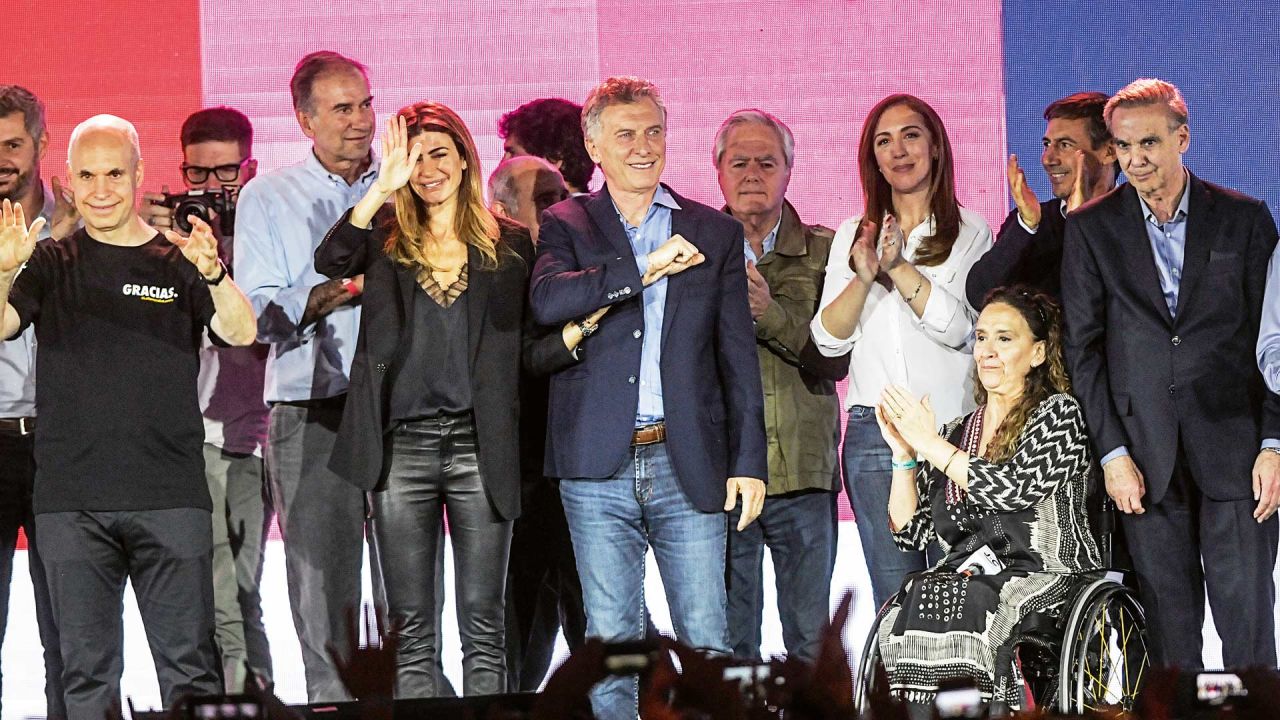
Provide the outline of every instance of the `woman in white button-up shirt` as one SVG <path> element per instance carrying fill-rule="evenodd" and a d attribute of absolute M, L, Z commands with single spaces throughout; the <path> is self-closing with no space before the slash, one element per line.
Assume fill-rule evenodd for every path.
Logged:
<path fill-rule="evenodd" d="M 902 93 L 885 98 L 872 109 L 862 129 L 858 158 L 867 213 L 843 222 L 831 246 L 820 310 L 811 325 L 813 338 L 823 355 L 834 356 L 850 353 L 849 384 L 845 402 L 849 412 L 843 455 L 845 484 L 855 515 L 877 607 L 896 591 L 906 573 L 925 568 L 924 553 L 906 553 L 897 548 L 888 529 L 887 506 L 892 473 L 890 450 L 880 435 L 873 410 L 887 384 L 903 386 L 917 396 L 927 395 L 938 417 L 957 417 L 974 408 L 971 358 L 966 352 L 976 315 L 965 299 L 965 282 L 971 266 L 993 245 L 992 233 L 983 218 L 957 205 L 952 151 L 942 120 L 926 102 Z"/>

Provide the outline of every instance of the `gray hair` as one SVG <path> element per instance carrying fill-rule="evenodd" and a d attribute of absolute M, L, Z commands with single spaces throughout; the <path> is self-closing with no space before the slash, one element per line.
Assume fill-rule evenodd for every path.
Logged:
<path fill-rule="evenodd" d="M 519 212 L 519 203 L 516 191 L 516 175 L 521 166 L 531 164 L 537 166 L 539 172 L 546 172 L 560 174 L 556 167 L 541 157 L 530 155 L 511 157 L 502 161 L 495 169 L 488 179 L 488 190 L 490 202 L 502 202 L 508 213 L 513 214 Z"/>
<path fill-rule="evenodd" d="M 303 57 L 296 66 L 290 81 L 290 89 L 294 110 L 314 114 L 313 91 L 316 81 L 328 74 L 340 72 L 357 72 L 368 79 L 367 68 L 360 62 L 333 51 L 322 50 L 313 52 Z"/>
<path fill-rule="evenodd" d="M 16 112 L 22 112 L 24 119 L 24 127 L 37 146 L 46 131 L 45 110 L 44 104 L 30 91 L 20 85 L 0 85 L 0 117 L 6 116 Z"/>
<path fill-rule="evenodd" d="M 666 125 L 667 113 L 659 90 L 653 82 L 632 76 L 616 76 L 609 78 L 591 90 L 582 109 L 582 129 L 586 138 L 593 140 L 598 136 L 600 129 L 600 117 L 605 108 L 613 105 L 634 103 L 647 98 L 653 101 L 661 112 L 664 130 Z"/>
<path fill-rule="evenodd" d="M 82 122 L 72 131 L 68 144 L 67 158 L 69 167 L 74 148 L 83 135 L 98 130 L 108 130 L 116 132 L 127 138 L 130 144 L 135 164 L 141 159 L 139 138 L 136 129 L 132 123 L 119 117 L 108 114 L 99 114 Z"/>
<path fill-rule="evenodd" d="M 782 145 L 785 163 L 788 170 L 794 166 L 794 137 L 789 127 L 778 118 L 770 113 L 753 108 L 734 111 L 721 125 L 716 134 L 713 158 L 713 163 L 718 166 L 724 154 L 729 133 L 735 127 L 747 124 L 754 124 L 767 127 L 776 132 Z"/>
<path fill-rule="evenodd" d="M 1164 105 L 1171 119 L 1171 130 L 1188 123 L 1189 115 L 1185 100 L 1177 86 L 1166 81 L 1154 78 L 1140 78 L 1128 84 L 1108 100 L 1104 109 L 1104 119 L 1109 129 L 1114 111 L 1118 108 L 1157 105 Z"/>

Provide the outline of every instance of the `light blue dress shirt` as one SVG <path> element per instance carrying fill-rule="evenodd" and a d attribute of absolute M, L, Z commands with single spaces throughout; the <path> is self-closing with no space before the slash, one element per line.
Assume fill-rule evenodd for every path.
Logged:
<path fill-rule="evenodd" d="M 1256 355 L 1259 368 L 1262 373 L 1267 386 L 1272 392 L 1280 393 L 1280 244 L 1274 251 L 1269 261 Z"/>
<path fill-rule="evenodd" d="M 658 422 L 664 419 L 664 410 L 660 364 L 661 342 L 668 279 L 664 277 L 644 289 L 642 297 L 645 330 L 642 338 L 639 398 L 636 419 L 636 427 Z M 647 213 L 639 226 L 633 226 L 618 212 L 619 220 L 622 224 L 634 253 L 640 274 L 644 275 L 648 269 L 647 255 L 668 241 L 671 236 L 672 219 L 671 211 L 681 208 L 667 190 L 659 184 Z"/>
<path fill-rule="evenodd" d="M 762 255 L 757 257 L 753 249 L 749 240 L 744 239 L 744 247 L 746 259 L 757 266 L 761 259 L 771 253 L 775 249 L 777 236 L 780 228 L 781 220 L 781 215 L 778 221 L 770 232 L 764 238 L 762 242 Z"/>
<path fill-rule="evenodd" d="M 1144 216 L 1144 224 L 1156 263 L 1156 267 L 1162 291 L 1171 316 L 1176 318 L 1178 297 L 1185 256 L 1186 230 L 1190 191 L 1190 182 L 1188 177 L 1179 203 L 1171 219 L 1163 223 L 1159 222 L 1150 208 L 1139 194 L 1139 200 Z"/>
<path fill-rule="evenodd" d="M 12 340 L 0 343 L 0 418 L 35 417 L 35 357 L 36 345 L 34 323 Z M 55 198 L 50 188 L 44 187 L 44 204 L 39 216 L 46 221 L 38 236 L 38 240 L 47 240 L 50 236 L 52 213 L 55 206 Z M 33 216 L 28 221 L 35 221 Z"/>
<path fill-rule="evenodd" d="M 234 241 L 234 266 L 236 282 L 247 295 L 258 318 L 258 341 L 271 344 L 264 390 L 265 402 L 294 402 L 333 397 L 346 392 L 359 329 L 360 307 L 345 304 L 311 325 L 299 328 L 311 289 L 329 279 L 315 271 L 313 257 L 316 248 L 339 218 L 363 196 L 377 176 L 378 160 L 373 157 L 368 171 L 351 186 L 341 177 L 325 169 L 311 151 L 303 162 L 257 177 L 244 186 L 238 199 Z"/>

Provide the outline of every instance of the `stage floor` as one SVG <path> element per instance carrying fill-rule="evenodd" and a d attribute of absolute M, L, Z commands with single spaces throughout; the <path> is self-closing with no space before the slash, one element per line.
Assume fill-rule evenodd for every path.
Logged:
<path fill-rule="evenodd" d="M 44 717 L 43 670 L 25 550 L 15 557 L 8 630 L 3 647 L 3 718 Z M 282 545 L 279 540 L 268 543 L 263 581 L 264 595 L 264 620 L 271 640 L 278 695 L 287 703 L 303 703 L 306 699 L 300 652 L 289 610 L 286 588 Z M 854 663 L 861 650 L 864 637 L 874 615 L 860 542 L 853 522 L 840 522 L 836 571 L 832 586 L 831 601 L 833 608 L 846 588 L 852 588 L 855 594 L 854 611 L 845 635 Z M 158 684 L 131 589 L 125 599 L 125 665 L 122 690 L 139 710 L 160 706 Z M 445 581 L 449 597 L 444 624 L 443 660 L 447 674 L 456 687 L 461 688 L 461 655 L 452 600 L 452 572 Z M 647 596 L 654 621 L 660 629 L 670 630 L 669 613 L 656 568 L 650 554 L 647 573 Z M 781 629 L 775 611 L 765 611 L 762 651 L 766 657 L 783 652 Z M 1204 629 L 1206 666 L 1213 667 L 1221 663 L 1220 645 L 1210 617 Z M 765 554 L 766 608 L 774 608 L 772 567 Z M 567 650 L 560 639 L 557 654 L 562 656 Z M 369 598 L 367 570 L 365 576 L 365 598 Z"/>

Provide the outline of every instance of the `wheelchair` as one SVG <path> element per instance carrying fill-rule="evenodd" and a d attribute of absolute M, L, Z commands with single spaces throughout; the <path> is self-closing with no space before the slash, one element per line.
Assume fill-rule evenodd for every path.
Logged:
<path fill-rule="evenodd" d="M 1118 570 L 1100 570 L 1078 574 L 1058 614 L 1031 613 L 1019 623 L 1007 643 L 997 651 L 997 673 L 1006 672 L 1022 685 L 1022 710 L 1041 708 L 1064 714 L 1080 714 L 1093 710 L 1118 708 L 1133 712 L 1144 679 L 1151 667 L 1145 616 L 1131 574 Z M 885 615 L 898 599 L 894 596 L 880 609 L 873 623 L 859 663 L 854 702 L 858 717 L 864 714 L 874 693 L 883 692 L 884 673 L 881 665 L 878 636 Z M 1104 565 L 1111 565 L 1111 507 L 1108 500 L 1102 506 L 1098 526 L 1102 528 L 1100 544 Z"/>

